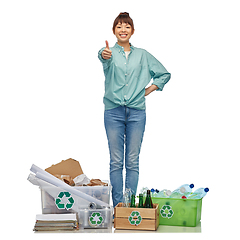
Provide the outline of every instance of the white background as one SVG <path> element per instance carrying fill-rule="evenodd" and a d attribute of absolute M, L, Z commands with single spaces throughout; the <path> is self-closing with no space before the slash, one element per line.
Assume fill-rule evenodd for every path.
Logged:
<path fill-rule="evenodd" d="M 240 134 L 239 123 L 239 89 L 240 85 L 239 62 L 240 47 L 239 24 L 240 20 L 237 1 L 170 1 L 79 1 L 44 0 L 40 1 L 8 1 L 0 2 L 0 78 L 1 130 L 0 134 L 1 174 L 1 233 L 6 232 L 17 237 L 19 234 L 33 238 L 82 238 L 77 234 L 68 235 L 64 234 L 34 234 L 32 230 L 36 214 L 41 213 L 40 189 L 26 181 L 32 163 L 44 169 L 51 165 L 71 157 L 79 161 L 85 174 L 90 178 L 109 179 L 109 155 L 103 120 L 104 107 L 102 101 L 104 90 L 104 77 L 101 63 L 97 57 L 98 50 L 105 45 L 107 39 L 111 47 L 117 41 L 111 30 L 114 19 L 120 12 L 127 11 L 134 20 L 135 32 L 131 39 L 132 45 L 145 49 L 152 54 L 165 66 L 172 76 L 162 92 L 155 92 L 147 97 L 147 122 L 140 160 L 140 175 L 138 192 L 141 187 L 167 188 L 173 190 L 183 183 L 195 183 L 195 188 L 209 187 L 210 191 L 203 201 L 202 218 L 202 234 L 168 235 L 174 238 L 210 238 L 210 234 L 224 236 L 236 231 L 236 221 L 239 192 L 239 138 Z"/>

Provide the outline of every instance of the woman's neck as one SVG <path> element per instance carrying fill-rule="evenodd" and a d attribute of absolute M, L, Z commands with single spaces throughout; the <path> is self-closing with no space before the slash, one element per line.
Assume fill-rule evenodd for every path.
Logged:
<path fill-rule="evenodd" d="M 124 46 L 124 51 L 130 51 L 131 50 L 130 47 L 130 43 L 128 42 L 124 43 L 126 42 L 119 42 L 118 40 L 118 45 L 122 46 L 123 48 Z"/>

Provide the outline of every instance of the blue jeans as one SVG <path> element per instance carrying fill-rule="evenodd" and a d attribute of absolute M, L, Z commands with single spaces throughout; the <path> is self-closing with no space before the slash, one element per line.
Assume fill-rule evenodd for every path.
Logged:
<path fill-rule="evenodd" d="M 110 155 L 110 180 L 112 187 L 112 192 L 113 206 L 115 207 L 118 203 L 123 201 L 123 177 L 124 155 L 124 149 L 125 151 L 125 166 L 126 170 L 125 189 L 131 189 L 133 194 L 136 194 L 138 182 L 139 172 L 139 156 L 144 133 L 146 120 L 146 115 L 145 110 L 138 110 L 124 106 L 120 106 L 113 109 L 105 110 L 104 116 L 104 120 L 106 132 L 108 140 L 109 149 Z"/>

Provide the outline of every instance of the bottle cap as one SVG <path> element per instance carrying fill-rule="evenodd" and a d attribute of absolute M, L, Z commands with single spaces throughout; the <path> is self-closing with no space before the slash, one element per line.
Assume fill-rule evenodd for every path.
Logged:
<path fill-rule="evenodd" d="M 155 193 L 159 193 L 159 190 L 158 189 L 154 190 L 157 192 Z"/>
<path fill-rule="evenodd" d="M 190 184 L 189 186 L 190 188 L 194 188 L 194 184 Z"/>
<path fill-rule="evenodd" d="M 209 191 L 209 188 L 205 188 L 204 191 L 207 192 Z"/>
<path fill-rule="evenodd" d="M 152 188 L 151 191 L 152 193 L 156 191 Z"/>
<path fill-rule="evenodd" d="M 181 187 L 180 190 L 181 193 L 183 193 L 187 190 L 183 187 Z"/>
<path fill-rule="evenodd" d="M 167 190 L 166 193 L 167 196 L 170 196 L 171 195 L 171 191 L 169 190 Z"/>
<path fill-rule="evenodd" d="M 183 199 L 187 199 L 187 197 L 183 195 L 181 198 Z"/>

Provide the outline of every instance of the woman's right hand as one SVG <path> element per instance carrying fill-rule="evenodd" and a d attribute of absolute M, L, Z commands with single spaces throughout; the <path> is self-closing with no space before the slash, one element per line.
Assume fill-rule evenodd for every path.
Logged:
<path fill-rule="evenodd" d="M 108 60 L 106 59 L 110 59 L 112 55 L 112 52 L 109 48 L 109 46 L 108 41 L 104 41 L 106 42 L 106 47 L 103 51 L 102 54 L 102 58 Z"/>

